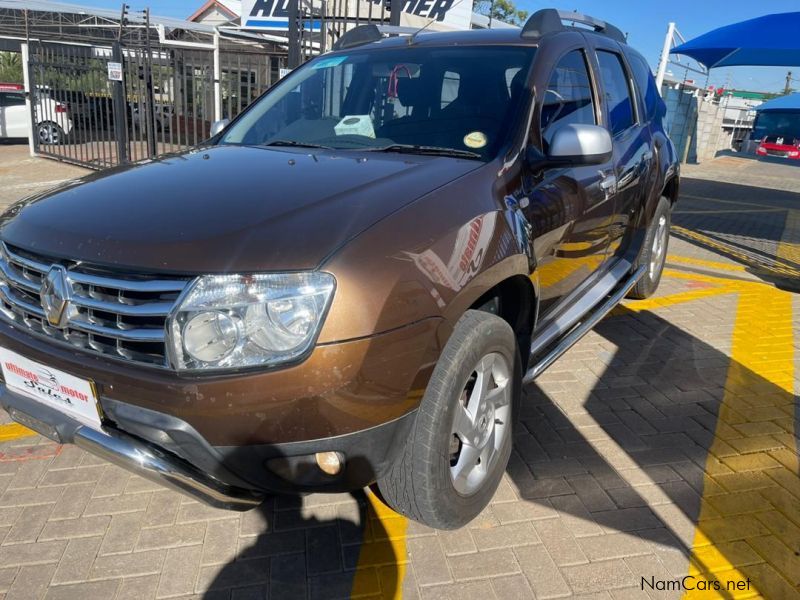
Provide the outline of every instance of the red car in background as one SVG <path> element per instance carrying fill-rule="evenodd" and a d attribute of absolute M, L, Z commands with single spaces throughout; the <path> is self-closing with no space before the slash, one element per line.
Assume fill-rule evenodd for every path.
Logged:
<path fill-rule="evenodd" d="M 796 138 L 792 136 L 772 135 L 765 135 L 756 150 L 757 156 L 771 156 L 791 159 L 800 160 L 800 138 Z"/>

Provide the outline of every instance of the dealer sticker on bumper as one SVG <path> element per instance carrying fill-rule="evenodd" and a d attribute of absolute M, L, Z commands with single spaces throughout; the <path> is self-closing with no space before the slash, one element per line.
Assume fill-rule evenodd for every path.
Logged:
<path fill-rule="evenodd" d="M 0 365 L 7 386 L 14 391 L 36 400 L 96 429 L 100 429 L 101 421 L 98 413 L 96 392 L 91 381 L 82 379 L 33 361 L 4 348 L 0 348 Z"/>

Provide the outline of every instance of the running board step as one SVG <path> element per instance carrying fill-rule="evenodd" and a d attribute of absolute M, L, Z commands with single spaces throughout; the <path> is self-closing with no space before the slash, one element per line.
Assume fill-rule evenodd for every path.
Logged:
<path fill-rule="evenodd" d="M 558 341 L 528 370 L 523 379 L 523 383 L 529 383 L 539 376 L 563 354 L 576 343 L 619 303 L 636 284 L 645 272 L 645 266 L 641 266 L 626 279 L 622 281 L 606 299 L 593 307 L 586 317 Z"/>

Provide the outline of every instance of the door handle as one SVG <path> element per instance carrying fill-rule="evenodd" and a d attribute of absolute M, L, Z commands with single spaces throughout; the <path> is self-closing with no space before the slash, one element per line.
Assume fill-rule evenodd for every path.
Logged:
<path fill-rule="evenodd" d="M 609 194 L 615 193 L 617 186 L 617 179 L 616 175 L 612 174 L 602 174 L 605 176 L 601 180 L 599 185 L 602 190 Z"/>

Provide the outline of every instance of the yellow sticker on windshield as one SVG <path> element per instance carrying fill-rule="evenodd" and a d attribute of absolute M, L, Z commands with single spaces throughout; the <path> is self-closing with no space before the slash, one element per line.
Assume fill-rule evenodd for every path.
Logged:
<path fill-rule="evenodd" d="M 473 131 L 464 136 L 463 141 L 464 145 L 470 148 L 478 149 L 484 147 L 487 143 L 487 139 L 486 135 L 482 132 L 478 131 Z"/>

